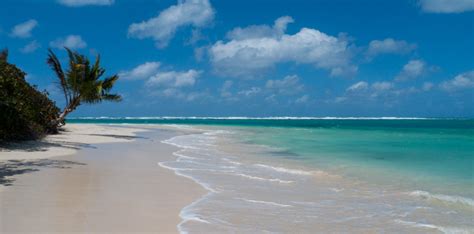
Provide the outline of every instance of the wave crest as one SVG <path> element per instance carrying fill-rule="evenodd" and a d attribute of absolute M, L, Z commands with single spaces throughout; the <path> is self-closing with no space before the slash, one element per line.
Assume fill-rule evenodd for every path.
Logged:
<path fill-rule="evenodd" d="M 409 195 L 417 197 L 428 200 L 435 200 L 447 203 L 461 204 L 463 205 L 471 207 L 469 208 L 474 208 L 474 200 L 473 200 L 469 198 L 458 196 L 453 196 L 441 194 L 432 194 L 426 191 L 417 190 L 410 193 Z"/>

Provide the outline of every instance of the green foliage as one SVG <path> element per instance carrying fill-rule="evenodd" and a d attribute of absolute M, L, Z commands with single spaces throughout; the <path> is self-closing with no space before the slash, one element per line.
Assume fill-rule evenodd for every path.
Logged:
<path fill-rule="evenodd" d="M 58 128 L 50 123 L 58 118 L 59 110 L 54 103 L 48 97 L 47 92 L 41 92 L 27 83 L 25 79 L 25 73 L 19 69 L 14 65 L 8 63 L 7 58 L 8 54 L 5 49 L 3 52 L 0 52 L 0 141 L 15 140 L 23 140 L 36 139 L 41 137 L 48 133 L 56 133 Z"/>
<path fill-rule="evenodd" d="M 83 103 L 92 104 L 99 103 L 103 101 L 121 101 L 121 95 L 110 93 L 115 83 L 120 78 L 116 75 L 106 78 L 102 78 L 106 70 L 100 66 L 100 56 L 98 56 L 92 65 L 90 61 L 87 57 L 69 49 L 65 48 L 68 54 L 69 64 L 68 69 L 64 71 L 59 60 L 52 50 L 49 50 L 49 54 L 47 62 L 58 78 L 66 101 L 66 106 L 64 110 L 60 115 L 59 120 L 63 121 L 66 115 L 75 110 L 80 105 Z"/>

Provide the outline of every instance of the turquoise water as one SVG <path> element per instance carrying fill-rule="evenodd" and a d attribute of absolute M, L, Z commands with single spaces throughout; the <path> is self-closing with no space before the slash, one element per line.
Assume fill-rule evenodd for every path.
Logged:
<path fill-rule="evenodd" d="M 236 129 L 243 132 L 245 142 L 270 146 L 277 149 L 271 156 L 284 158 L 302 162 L 306 164 L 377 183 L 394 184 L 411 189 L 416 189 L 451 195 L 456 195 L 474 198 L 474 120 L 468 119 L 273 119 L 177 118 L 88 118 L 84 119 L 69 119 L 68 123 L 119 123 L 142 124 L 181 124 Z"/>
<path fill-rule="evenodd" d="M 372 127 L 350 126 L 307 128 L 255 128 L 248 141 L 278 147 L 287 152 L 275 155 L 293 158 L 313 165 L 317 167 L 336 171 L 336 173 L 375 182 L 396 184 L 410 188 L 445 194 L 474 197 L 474 179 L 473 175 L 474 159 L 474 132 L 471 125 L 463 129 L 446 126 L 443 128 L 438 125 L 434 128 L 425 127 L 409 128 L 400 123 L 396 127 Z"/>

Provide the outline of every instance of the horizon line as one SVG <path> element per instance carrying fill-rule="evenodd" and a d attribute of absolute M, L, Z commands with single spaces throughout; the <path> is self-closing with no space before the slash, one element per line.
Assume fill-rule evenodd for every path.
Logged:
<path fill-rule="evenodd" d="M 462 120 L 467 120 L 474 119 L 474 117 L 405 117 L 387 116 L 377 117 L 373 116 L 355 117 L 351 116 L 347 117 L 327 116 L 320 116 L 322 117 L 314 116 L 272 116 L 260 117 L 238 116 L 139 116 L 135 117 L 131 116 L 123 116 L 119 117 L 109 116 L 101 116 L 97 117 L 87 116 L 82 117 L 76 117 L 66 118 L 69 120 L 88 120 L 86 119 L 97 120 L 101 119 L 105 120 L 109 119 L 111 120 L 115 119 L 118 120 L 122 119 L 137 120 L 171 120 L 184 119 L 221 120 L 447 120 L 451 119 Z"/>

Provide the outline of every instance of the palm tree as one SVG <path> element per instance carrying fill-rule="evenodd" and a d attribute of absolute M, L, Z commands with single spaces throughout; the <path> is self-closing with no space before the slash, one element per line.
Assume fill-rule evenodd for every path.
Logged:
<path fill-rule="evenodd" d="M 104 68 L 100 67 L 100 54 L 96 59 L 94 64 L 91 64 L 88 58 L 75 51 L 71 51 L 69 48 L 65 48 L 68 54 L 69 60 L 69 66 L 68 71 L 64 72 L 57 57 L 50 48 L 47 62 L 48 64 L 58 77 L 60 86 L 63 92 L 66 102 L 64 109 L 62 112 L 53 124 L 59 126 L 64 125 L 64 121 L 67 115 L 72 112 L 83 103 L 90 104 L 95 104 L 104 101 L 121 101 L 121 96 L 117 94 L 111 94 L 110 92 L 116 82 L 119 78 L 118 75 L 115 75 L 101 79 L 105 72 Z"/>

